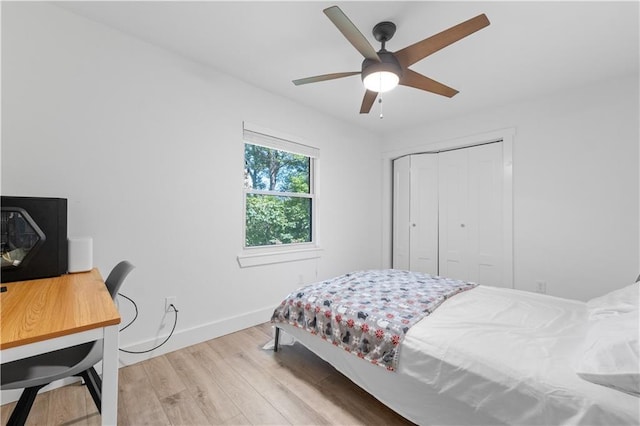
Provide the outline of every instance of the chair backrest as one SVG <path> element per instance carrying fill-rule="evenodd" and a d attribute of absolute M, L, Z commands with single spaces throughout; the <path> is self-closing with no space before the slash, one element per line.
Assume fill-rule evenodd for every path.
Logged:
<path fill-rule="evenodd" d="M 106 286 L 114 301 L 118 293 L 119 289 L 127 276 L 127 275 L 136 267 L 129 262 L 125 260 L 117 264 L 112 270 L 105 281 Z"/>

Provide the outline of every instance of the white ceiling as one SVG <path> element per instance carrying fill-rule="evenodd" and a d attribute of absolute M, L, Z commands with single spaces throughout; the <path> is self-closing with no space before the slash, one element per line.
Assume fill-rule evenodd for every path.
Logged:
<path fill-rule="evenodd" d="M 55 3 L 62 7 L 232 75 L 251 84 L 370 130 L 383 132 L 464 114 L 487 107 L 507 104 L 520 99 L 527 99 L 593 83 L 606 84 L 606 80 L 639 72 L 639 2 L 449 2 L 345 1 L 336 3 L 300 1 L 216 2 L 167 2 L 88 2 Z M 384 119 L 379 120 L 379 106 L 375 104 L 369 115 L 358 114 L 364 91 L 359 76 L 295 87 L 290 80 L 326 73 L 360 70 L 362 57 L 323 13 L 323 8 L 338 5 L 378 51 L 379 45 L 370 33 L 373 25 L 387 19 L 398 25 L 396 35 L 386 46 L 388 50 L 395 51 L 482 13 L 487 15 L 492 24 L 410 67 L 461 92 L 451 99 L 403 86 L 383 96 Z"/>

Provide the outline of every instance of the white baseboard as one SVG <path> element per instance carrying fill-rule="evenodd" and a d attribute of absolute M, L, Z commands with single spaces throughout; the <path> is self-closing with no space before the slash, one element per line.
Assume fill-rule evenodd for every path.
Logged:
<path fill-rule="evenodd" d="M 176 331 L 168 342 L 161 347 L 151 352 L 144 354 L 131 354 L 120 352 L 120 366 L 127 366 L 167 353 L 190 346 L 228 334 L 266 322 L 270 319 L 273 312 L 274 307 L 270 307 L 232 317 L 219 320 L 187 329 Z M 144 351 L 157 345 L 165 339 L 167 335 L 163 335 L 156 338 L 123 347 L 123 349 L 134 351 Z"/>
<path fill-rule="evenodd" d="M 135 364 L 142 361 L 228 334 L 263 323 L 269 320 L 273 312 L 274 307 L 270 307 L 219 320 L 187 329 L 175 331 L 172 337 L 161 347 L 151 352 L 143 354 L 131 354 L 120 352 L 119 359 L 121 367 Z M 157 345 L 165 339 L 165 335 L 121 348 L 132 351 L 144 351 Z M 0 405 L 9 403 L 18 400 L 22 390 L 7 390 L 0 392 Z M 79 378 L 68 378 L 51 383 L 40 391 L 43 392 L 55 389 L 80 380 Z M 101 365 L 97 364 L 96 371 L 101 372 Z"/>

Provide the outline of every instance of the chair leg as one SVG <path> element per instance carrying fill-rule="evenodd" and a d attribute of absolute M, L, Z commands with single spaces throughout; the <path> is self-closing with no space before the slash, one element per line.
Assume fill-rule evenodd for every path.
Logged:
<path fill-rule="evenodd" d="M 38 392 L 43 387 L 47 385 L 43 385 L 25 388 L 20 397 L 8 421 L 7 426 L 24 426 Z"/>
<path fill-rule="evenodd" d="M 92 367 L 80 373 L 80 375 L 83 379 L 86 385 L 99 412 L 101 413 L 101 397 L 102 381 L 100 377 L 96 371 L 94 367 Z"/>

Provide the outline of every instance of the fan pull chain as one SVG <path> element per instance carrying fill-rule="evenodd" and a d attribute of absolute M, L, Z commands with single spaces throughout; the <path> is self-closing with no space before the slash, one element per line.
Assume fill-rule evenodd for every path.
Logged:
<path fill-rule="evenodd" d="M 385 118 L 383 117 L 382 102 L 382 97 L 380 97 L 378 101 L 380 108 L 380 113 L 379 118 L 381 119 Z"/>

